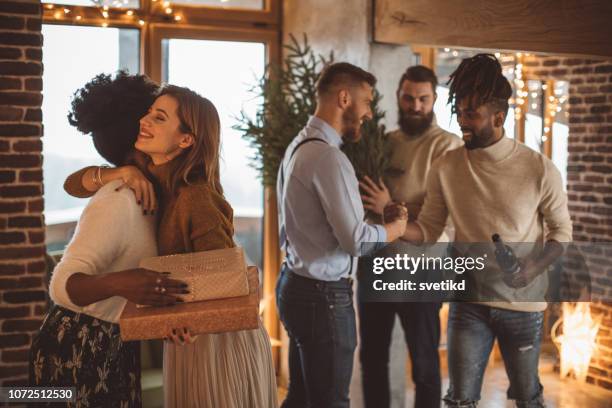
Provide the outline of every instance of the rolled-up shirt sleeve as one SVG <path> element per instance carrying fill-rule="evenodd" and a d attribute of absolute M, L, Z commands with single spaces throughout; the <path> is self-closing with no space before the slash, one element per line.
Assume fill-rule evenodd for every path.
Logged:
<path fill-rule="evenodd" d="M 562 243 L 569 243 L 572 239 L 572 225 L 571 218 L 569 213 L 567 195 L 563 189 L 562 179 L 560 173 L 551 161 L 545 159 L 544 164 L 544 176 L 541 181 L 541 198 L 539 210 L 547 227 L 547 231 L 546 240 L 553 240 Z"/>
<path fill-rule="evenodd" d="M 120 253 L 125 246 L 125 229 L 130 229 L 133 225 L 130 221 L 130 212 L 124 210 L 127 206 L 127 197 L 123 194 L 115 194 L 96 200 L 92 200 L 85 208 L 79 220 L 73 237 L 52 274 L 49 289 L 50 296 L 54 302 L 71 310 L 81 312 L 87 312 L 88 306 L 82 307 L 74 304 L 66 290 L 66 283 L 73 274 L 80 273 L 91 275 L 105 273 L 112 262 Z M 111 218 L 110 214 L 121 215 L 121 220 Z"/>
<path fill-rule="evenodd" d="M 440 182 L 439 173 L 439 167 L 441 161 L 437 161 L 432 167 L 428 175 L 426 185 L 426 193 L 423 206 L 417 218 L 416 223 L 421 229 L 423 233 L 425 243 L 435 243 L 443 232 L 448 218 L 448 210 Z"/>
<path fill-rule="evenodd" d="M 347 157 L 339 149 L 329 149 L 317 162 L 313 180 L 313 185 L 324 211 L 327 220 L 342 249 L 353 256 L 362 256 L 376 251 L 386 245 L 387 237 L 385 228 L 381 225 L 370 225 L 364 221 L 364 211 L 359 191 L 358 183 L 354 170 Z"/>

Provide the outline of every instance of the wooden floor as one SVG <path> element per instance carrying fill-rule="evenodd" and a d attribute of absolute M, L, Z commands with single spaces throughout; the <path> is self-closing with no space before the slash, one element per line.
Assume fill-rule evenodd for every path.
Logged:
<path fill-rule="evenodd" d="M 553 362 L 542 360 L 540 370 L 541 381 L 544 387 L 544 394 L 547 408 L 612 408 L 612 392 L 587 384 L 582 384 L 570 379 L 560 380 L 558 373 L 553 372 Z M 515 406 L 505 399 L 508 386 L 507 376 L 501 363 L 488 368 L 482 392 L 482 398 L 478 406 L 480 408 L 510 408 Z M 406 408 L 413 408 L 414 392 L 412 383 L 408 380 L 406 395 Z M 287 391 L 279 387 L 279 403 L 283 400 Z M 448 388 L 448 379 L 445 375 L 443 379 L 443 393 Z"/>
<path fill-rule="evenodd" d="M 540 364 L 540 376 L 544 391 L 544 395 L 547 408 L 612 408 L 612 392 L 589 384 L 583 384 L 571 379 L 560 380 L 558 373 L 554 372 L 552 361 L 542 360 Z M 493 366 L 488 368 L 485 377 L 482 393 L 482 398 L 478 406 L 480 408 L 510 408 L 515 406 L 505 398 L 508 385 L 508 380 L 502 363 L 497 363 Z M 413 408 L 414 394 L 412 382 L 407 387 L 405 408 Z M 448 387 L 448 377 L 443 379 L 443 394 Z"/>

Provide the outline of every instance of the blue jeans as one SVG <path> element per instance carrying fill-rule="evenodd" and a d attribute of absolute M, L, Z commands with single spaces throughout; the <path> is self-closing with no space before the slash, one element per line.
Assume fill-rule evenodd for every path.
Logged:
<path fill-rule="evenodd" d="M 356 345 L 356 330 L 355 313 L 353 305 L 351 281 L 346 279 L 336 282 L 328 282 L 302 277 L 283 267 L 276 288 L 277 302 L 280 318 L 289 336 L 289 371 L 290 377 L 288 393 L 282 407 L 287 408 L 348 408 L 350 404 L 348 395 L 353 365 L 353 358 Z"/>
<path fill-rule="evenodd" d="M 539 380 L 538 365 L 543 326 L 543 312 L 524 312 L 501 309 L 473 303 L 451 303 L 448 321 L 448 364 L 450 385 L 444 400 L 447 407 L 476 407 L 479 400 L 484 373 L 495 339 L 497 338 L 510 385 L 507 394 L 508 399 L 515 400 L 517 407 L 521 408 L 544 407 L 543 388 Z"/>

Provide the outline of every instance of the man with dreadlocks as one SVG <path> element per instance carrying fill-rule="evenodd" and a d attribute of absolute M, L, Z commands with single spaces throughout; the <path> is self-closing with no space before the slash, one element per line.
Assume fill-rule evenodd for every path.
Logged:
<path fill-rule="evenodd" d="M 502 74 L 502 66 L 492 54 L 479 54 L 463 61 L 451 76 L 449 98 L 463 134 L 464 147 L 449 152 L 434 164 L 428 176 L 425 201 L 416 221 L 409 224 L 402 239 L 415 243 L 434 243 L 444 228 L 444 220 L 449 216 L 455 227 L 456 243 L 490 243 L 492 234 L 497 233 L 507 242 L 530 243 L 529 250 L 517 251 L 521 269 L 508 280 L 494 262 L 489 262 L 483 271 L 485 275 L 483 291 L 492 295 L 481 301 L 477 298 L 451 304 L 448 325 L 448 361 L 450 385 L 444 400 L 448 407 L 475 407 L 479 399 L 485 369 L 494 341 L 498 340 L 510 384 L 507 394 L 520 407 L 543 407 L 542 387 L 538 374 L 538 363 L 543 327 L 543 313 L 547 304 L 540 298 L 517 303 L 512 294 L 540 286 L 546 278 L 544 272 L 564 251 L 563 243 L 571 241 L 572 227 L 560 173 L 548 158 L 505 136 L 503 126 L 509 106 L 508 101 L 512 93 L 511 86 Z M 394 205 L 385 208 L 385 215 L 394 216 Z"/>

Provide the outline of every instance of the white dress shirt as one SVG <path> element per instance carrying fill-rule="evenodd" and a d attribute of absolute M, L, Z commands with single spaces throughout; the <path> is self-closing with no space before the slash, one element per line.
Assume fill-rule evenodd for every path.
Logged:
<path fill-rule="evenodd" d="M 382 225 L 369 225 L 364 220 L 364 210 L 359 191 L 358 182 L 352 165 L 340 148 L 342 140 L 339 134 L 327 123 L 316 117 L 311 117 L 306 126 L 294 139 L 288 147 L 282 162 L 277 183 L 277 191 L 279 214 L 280 243 L 287 255 L 287 265 L 295 273 L 302 276 L 325 281 L 335 281 L 349 276 L 356 267 L 357 262 L 353 262 L 352 258 L 370 253 L 382 247 L 387 240 L 386 231 Z M 319 138 L 325 141 L 313 141 L 302 145 L 291 158 L 294 149 L 302 141 L 309 138 Z"/>

